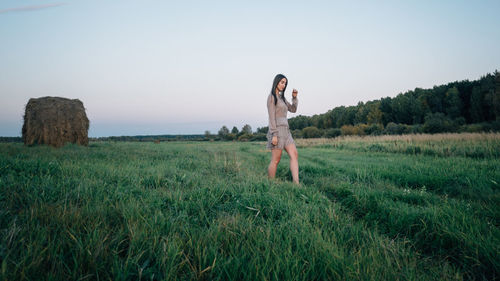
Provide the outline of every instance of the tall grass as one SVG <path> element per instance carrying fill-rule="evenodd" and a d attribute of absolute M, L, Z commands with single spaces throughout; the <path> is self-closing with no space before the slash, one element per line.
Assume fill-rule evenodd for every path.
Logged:
<path fill-rule="evenodd" d="M 499 160 L 491 155 L 472 157 L 455 154 L 439 155 L 401 153 L 393 148 L 381 151 L 363 150 L 381 140 L 344 140 L 342 149 L 329 143 L 302 144 L 298 140 L 301 186 L 293 186 L 285 153 L 278 168 L 277 179 L 269 181 L 265 175 L 270 156 L 262 143 L 208 143 L 204 142 L 134 143 L 97 142 L 87 147 L 68 145 L 60 149 L 41 146 L 25 147 L 20 144 L 0 144 L 0 275 L 2 280 L 137 280 L 222 280 L 235 279 L 258 280 L 469 280 L 498 279 L 500 268 Z M 484 146 L 483 140 L 471 140 L 470 146 Z M 438 152 L 440 140 L 433 140 Z M 448 141 L 441 142 L 441 146 L 452 146 Z"/>
<path fill-rule="evenodd" d="M 408 154 L 420 154 L 443 157 L 456 156 L 475 158 L 496 158 L 500 157 L 500 133 L 445 133 L 443 134 L 420 134 L 398 135 L 368 136 L 343 136 L 332 139 L 298 139 L 296 142 L 298 147 L 307 147 L 316 146 L 364 152 L 386 152 Z"/>

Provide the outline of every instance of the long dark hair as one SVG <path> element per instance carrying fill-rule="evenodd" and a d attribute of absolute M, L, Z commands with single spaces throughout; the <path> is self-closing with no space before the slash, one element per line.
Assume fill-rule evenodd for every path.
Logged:
<path fill-rule="evenodd" d="M 288 79 L 282 74 L 277 74 L 274 79 L 273 84 L 271 91 L 272 96 L 273 94 L 275 105 L 277 104 L 277 99 L 275 91 L 279 82 L 284 78 L 286 79 L 285 87 L 283 90 L 283 94 L 285 91 L 288 83 Z M 281 96 L 284 102 L 286 102 L 285 99 L 284 94 Z"/>

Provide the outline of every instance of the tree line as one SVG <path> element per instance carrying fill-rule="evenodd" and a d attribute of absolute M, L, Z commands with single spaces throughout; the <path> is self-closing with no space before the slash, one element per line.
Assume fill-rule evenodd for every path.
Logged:
<path fill-rule="evenodd" d="M 210 131 L 205 131 L 205 138 L 211 140 L 232 140 L 245 141 L 249 141 L 266 140 L 265 132 L 252 132 L 252 128 L 249 124 L 245 124 L 239 131 L 235 125 L 231 130 L 225 125 L 221 127 L 216 135 L 211 135 Z"/>

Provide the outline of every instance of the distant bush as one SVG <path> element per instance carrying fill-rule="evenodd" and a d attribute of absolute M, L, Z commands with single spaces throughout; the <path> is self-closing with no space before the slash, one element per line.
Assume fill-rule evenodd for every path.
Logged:
<path fill-rule="evenodd" d="M 310 126 L 303 129 L 302 130 L 302 134 L 304 138 L 318 138 L 322 136 L 322 132 L 318 128 L 313 126 Z"/>
<path fill-rule="evenodd" d="M 266 141 L 267 139 L 266 134 L 264 133 L 255 133 L 252 135 L 251 136 L 249 140 L 252 141 Z"/>
<path fill-rule="evenodd" d="M 353 125 L 344 125 L 339 129 L 341 130 L 341 134 L 344 135 L 356 135 L 356 133 L 355 129 Z"/>
<path fill-rule="evenodd" d="M 457 131 L 458 127 L 450 118 L 446 117 L 443 113 L 438 112 L 436 113 L 430 113 L 425 116 L 425 121 L 423 127 L 423 131 L 426 133 L 452 132 Z"/>
<path fill-rule="evenodd" d="M 301 138 L 303 137 L 302 132 L 302 130 L 300 129 L 294 129 L 296 130 L 291 130 L 292 137 L 295 138 Z"/>
<path fill-rule="evenodd" d="M 354 127 L 354 131 L 356 135 L 363 136 L 361 135 L 366 135 L 366 131 L 368 127 L 368 125 L 367 124 L 359 123 L 361 124 L 356 124 Z"/>
<path fill-rule="evenodd" d="M 234 140 L 238 138 L 237 135 L 238 134 L 230 133 L 226 135 L 223 137 L 223 138 L 227 140 Z"/>
<path fill-rule="evenodd" d="M 461 126 L 466 124 L 466 121 L 464 117 L 457 117 L 459 118 L 455 118 L 453 122 L 456 124 L 454 125 Z"/>
<path fill-rule="evenodd" d="M 323 136 L 327 138 L 334 138 L 341 135 L 342 134 L 341 129 L 337 128 L 330 128 L 325 130 Z"/>
<path fill-rule="evenodd" d="M 3 142 L 22 142 L 22 138 L 20 137 L 0 137 L 0 143 Z"/>
<path fill-rule="evenodd" d="M 496 132 L 500 131 L 500 121 L 496 121 L 491 123 L 487 122 L 478 123 L 472 124 L 468 124 L 460 126 L 458 130 L 460 132 L 476 133 L 481 132 L 489 132 L 491 131 Z"/>
<path fill-rule="evenodd" d="M 419 134 L 423 133 L 423 125 L 421 124 L 417 124 L 409 126 L 409 130 L 408 133 L 415 134 Z"/>
<path fill-rule="evenodd" d="M 386 126 L 384 132 L 385 134 L 394 135 L 408 134 L 411 130 L 411 126 L 404 124 L 397 124 L 393 122 L 389 122 Z"/>
<path fill-rule="evenodd" d="M 365 129 L 365 134 L 368 135 L 381 135 L 383 132 L 384 128 L 382 124 L 370 124 L 372 125 L 368 125 Z"/>
<path fill-rule="evenodd" d="M 465 125 L 461 126 L 459 130 L 460 132 L 464 132 L 475 133 L 484 131 L 483 126 L 480 124 L 467 124 L 469 125 Z"/>
<path fill-rule="evenodd" d="M 341 134 L 344 135 L 356 135 L 360 136 L 367 135 L 376 135 L 381 134 L 383 130 L 383 126 L 380 124 L 372 124 L 370 125 L 362 123 L 360 123 L 353 126 L 354 125 L 345 125 L 340 128 Z"/>
<path fill-rule="evenodd" d="M 252 135 L 250 134 L 245 133 L 241 135 L 240 135 L 237 140 L 240 141 L 249 141 L 252 137 Z"/>

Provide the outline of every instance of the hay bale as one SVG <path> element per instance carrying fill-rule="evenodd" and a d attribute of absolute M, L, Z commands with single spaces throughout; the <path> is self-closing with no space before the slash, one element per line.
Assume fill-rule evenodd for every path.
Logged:
<path fill-rule="evenodd" d="M 88 145 L 88 137 L 89 121 L 86 115 L 83 103 L 77 99 L 70 99 L 58 97 L 43 97 L 41 98 L 31 98 L 28 102 L 25 109 L 24 122 L 22 130 L 22 137 L 25 145 L 42 144 L 51 145 L 55 147 L 61 147 L 67 142 L 75 143 L 81 145 Z"/>

